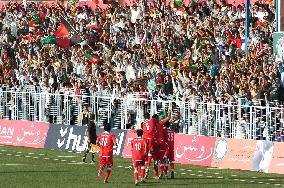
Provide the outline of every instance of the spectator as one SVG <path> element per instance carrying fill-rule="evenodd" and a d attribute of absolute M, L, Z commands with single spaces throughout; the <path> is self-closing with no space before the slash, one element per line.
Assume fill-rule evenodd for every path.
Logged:
<path fill-rule="evenodd" d="M 88 124 L 92 123 L 92 125 L 95 121 L 95 117 L 93 113 L 89 111 L 88 106 L 88 105 L 86 102 L 83 106 L 83 111 L 80 113 L 79 118 L 79 125 L 82 126 L 88 126 Z"/>

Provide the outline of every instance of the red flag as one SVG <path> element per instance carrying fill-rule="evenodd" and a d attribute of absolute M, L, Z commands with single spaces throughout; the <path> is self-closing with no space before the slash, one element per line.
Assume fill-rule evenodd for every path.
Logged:
<path fill-rule="evenodd" d="M 93 57 L 89 59 L 90 62 L 95 65 L 96 64 L 98 64 L 100 59 L 98 56 L 94 55 Z"/>
<path fill-rule="evenodd" d="M 102 32 L 102 28 L 98 25 L 94 25 L 96 24 L 92 25 L 87 25 L 86 28 L 89 29 L 94 29 L 100 32 Z"/>
<path fill-rule="evenodd" d="M 35 24 L 36 26 L 35 22 L 31 21 L 29 23 L 29 32 L 34 32 L 35 30 Z"/>
<path fill-rule="evenodd" d="M 32 35 L 24 35 L 22 38 L 22 42 L 27 43 L 34 43 L 35 41 L 35 40 Z"/>
<path fill-rule="evenodd" d="M 56 31 L 54 35 L 57 41 L 58 46 L 62 47 L 63 48 L 69 48 L 69 47 L 77 44 L 83 41 L 83 40 L 79 34 L 78 34 L 76 30 L 74 30 L 68 21 L 63 17 L 61 17 L 61 21 L 62 21 L 59 26 L 58 30 Z"/>
<path fill-rule="evenodd" d="M 63 23 L 60 23 L 60 25 L 58 29 L 54 34 L 55 37 L 57 41 L 57 45 L 63 48 L 69 48 L 70 46 L 70 34 L 69 32 Z"/>
<path fill-rule="evenodd" d="M 94 5 L 95 4 L 99 4 L 99 0 L 93 0 Z"/>

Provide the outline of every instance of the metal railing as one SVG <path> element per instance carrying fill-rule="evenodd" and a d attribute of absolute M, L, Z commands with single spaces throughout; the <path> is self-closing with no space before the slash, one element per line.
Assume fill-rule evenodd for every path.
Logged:
<path fill-rule="evenodd" d="M 275 141 L 284 141 L 284 110 L 283 106 L 263 106 L 257 105 L 251 106 L 245 105 L 241 105 L 241 99 L 235 103 L 227 104 L 219 104 L 201 101 L 198 97 L 190 97 L 185 100 L 181 99 L 176 99 L 175 101 L 163 100 L 150 100 L 147 94 L 141 95 L 129 95 L 123 98 L 119 98 L 114 96 L 98 96 L 76 95 L 41 93 L 6 91 L 0 91 L 0 119 L 26 120 L 47 122 L 61 124 L 74 125 L 78 124 L 78 116 L 82 110 L 82 106 L 85 102 L 89 104 L 89 110 L 95 114 L 96 120 L 99 126 L 105 121 L 110 122 L 114 128 L 125 129 L 135 124 L 138 128 L 143 120 L 143 114 L 148 111 L 151 115 L 156 113 L 161 114 L 165 111 L 171 110 L 176 118 L 171 125 L 177 132 L 188 134 L 248 139 L 261 139 Z"/>

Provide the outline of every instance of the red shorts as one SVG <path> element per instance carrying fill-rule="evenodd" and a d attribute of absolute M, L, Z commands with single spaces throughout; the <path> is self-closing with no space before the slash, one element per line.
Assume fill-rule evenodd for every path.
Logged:
<path fill-rule="evenodd" d="M 165 142 L 159 142 L 161 143 L 155 142 L 155 149 L 154 156 L 154 160 L 161 160 L 159 161 L 163 160 L 164 157 L 168 157 L 169 153 L 169 148 L 167 143 Z"/>
<path fill-rule="evenodd" d="M 132 161 L 134 169 L 135 168 L 137 168 L 139 166 L 145 166 L 145 161 Z"/>
<path fill-rule="evenodd" d="M 101 155 L 100 160 L 100 166 L 104 166 L 103 167 L 107 166 L 112 167 L 113 165 L 113 158 L 111 157 L 102 157 Z"/>

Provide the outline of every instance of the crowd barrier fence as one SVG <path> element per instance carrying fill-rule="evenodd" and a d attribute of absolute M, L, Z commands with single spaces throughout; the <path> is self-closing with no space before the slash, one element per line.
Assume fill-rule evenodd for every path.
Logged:
<path fill-rule="evenodd" d="M 147 112 L 151 114 L 162 114 L 168 110 L 176 119 L 172 122 L 176 128 L 176 132 L 187 134 L 219 137 L 260 140 L 277 141 L 284 141 L 284 110 L 283 106 L 260 106 L 261 102 L 255 102 L 253 106 L 243 105 L 242 99 L 234 103 L 226 104 L 219 104 L 208 101 L 202 101 L 197 97 L 193 96 L 186 99 L 175 99 L 171 100 L 149 99 L 148 94 L 129 94 L 123 98 L 112 96 L 95 96 L 45 93 L 19 92 L 9 91 L 0 91 L 0 119 L 17 120 L 27 120 L 37 122 L 43 122 L 68 125 L 76 125 L 80 124 L 78 117 L 82 110 L 82 106 L 85 102 L 89 104 L 89 110 L 95 114 L 97 126 L 101 126 L 105 120 L 113 125 L 113 129 L 126 129 L 133 125 L 139 128 L 143 119 L 143 115 Z"/>

